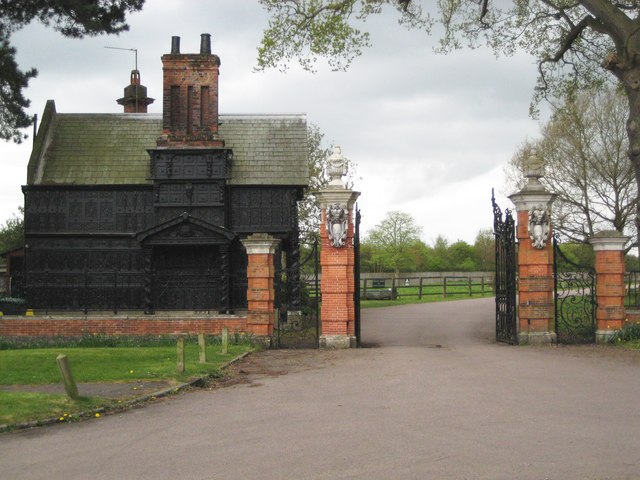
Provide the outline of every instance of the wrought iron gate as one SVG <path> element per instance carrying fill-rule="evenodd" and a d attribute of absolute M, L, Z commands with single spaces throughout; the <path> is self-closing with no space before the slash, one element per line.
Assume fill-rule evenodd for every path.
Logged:
<path fill-rule="evenodd" d="M 509 209 L 505 209 L 504 221 L 500 207 L 496 204 L 494 195 L 492 190 L 492 202 L 494 217 L 495 257 L 495 287 L 496 309 L 496 341 L 517 345 L 516 292 L 517 288 L 516 279 L 517 262 L 516 257 L 515 222 Z"/>
<path fill-rule="evenodd" d="M 359 209 L 356 204 L 355 212 L 354 231 L 354 300 L 355 320 L 354 325 L 357 348 L 361 347 L 361 321 L 360 298 L 360 237 L 359 230 L 361 218 L 361 214 Z"/>
<path fill-rule="evenodd" d="M 555 332 L 558 343 L 572 344 L 579 343 L 591 343 L 595 342 L 596 327 L 595 322 L 596 303 L 595 298 L 595 283 L 596 277 L 594 269 L 588 266 L 578 264 L 570 259 L 561 251 L 559 239 L 555 235 L 553 239 L 554 253 L 554 289 L 555 311 Z"/>
<path fill-rule="evenodd" d="M 276 295 L 275 304 L 278 313 L 275 328 L 274 336 L 277 348 L 318 348 L 320 331 L 320 311 L 319 306 L 320 300 L 318 240 L 310 244 L 302 244 L 292 247 L 300 249 L 292 257 L 299 260 L 283 268 L 281 262 L 277 261 L 274 286 Z"/>

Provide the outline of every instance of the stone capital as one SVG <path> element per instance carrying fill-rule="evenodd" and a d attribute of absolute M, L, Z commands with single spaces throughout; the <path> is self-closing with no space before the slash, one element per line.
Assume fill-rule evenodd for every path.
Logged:
<path fill-rule="evenodd" d="M 589 242 L 593 247 L 593 251 L 620 251 L 624 250 L 626 244 L 630 238 L 617 231 L 602 231 L 589 238 Z"/>
<path fill-rule="evenodd" d="M 315 193 L 322 209 L 326 209 L 330 205 L 336 204 L 345 205 L 348 210 L 351 210 L 360 194 L 360 192 L 356 192 L 348 189 L 331 187 L 329 187 Z"/>
<path fill-rule="evenodd" d="M 526 187 L 519 192 L 508 197 L 514 204 L 517 212 L 525 211 L 529 211 L 536 206 L 543 205 L 550 211 L 551 210 L 551 206 L 557 195 L 550 193 L 543 189 L 529 189 Z"/>
<path fill-rule="evenodd" d="M 248 255 L 259 254 L 274 254 L 279 241 L 279 240 L 266 233 L 254 233 L 241 241 L 246 250 Z"/>

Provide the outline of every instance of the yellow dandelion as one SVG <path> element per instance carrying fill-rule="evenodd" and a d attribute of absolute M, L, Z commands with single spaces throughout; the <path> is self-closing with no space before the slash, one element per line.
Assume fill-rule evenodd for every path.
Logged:
<path fill-rule="evenodd" d="M 134 373 L 134 370 L 130 370 L 129 373 L 132 374 Z"/>
<path fill-rule="evenodd" d="M 96 418 L 100 418 L 101 416 L 101 414 L 100 413 L 96 413 L 95 416 Z"/>

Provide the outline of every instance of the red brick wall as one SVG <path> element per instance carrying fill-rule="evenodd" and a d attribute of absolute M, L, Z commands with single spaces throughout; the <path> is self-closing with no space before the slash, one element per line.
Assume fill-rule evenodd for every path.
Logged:
<path fill-rule="evenodd" d="M 219 335 L 225 326 L 231 332 L 247 332 L 247 317 L 196 317 L 192 318 L 166 317 L 151 315 L 128 317 L 107 316 L 101 317 L 84 316 L 54 317 L 42 316 L 0 317 L 0 336 L 13 337 L 48 337 L 53 336 L 76 337 L 95 334 L 110 335 L 159 335 L 188 333 L 189 334 L 200 334 Z"/>

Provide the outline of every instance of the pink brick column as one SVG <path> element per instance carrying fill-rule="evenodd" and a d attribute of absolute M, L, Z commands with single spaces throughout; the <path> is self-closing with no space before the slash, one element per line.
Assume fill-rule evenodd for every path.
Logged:
<path fill-rule="evenodd" d="M 248 305 L 247 318 L 247 332 L 270 341 L 273 336 L 275 316 L 274 299 L 275 301 L 274 280 L 275 269 L 274 264 L 274 254 L 279 241 L 267 234 L 256 233 L 242 240 L 248 256 L 247 277 L 248 281 L 247 298 Z"/>
<path fill-rule="evenodd" d="M 530 238 L 528 226 L 529 220 L 529 208 L 522 210 L 517 210 L 518 270 L 518 336 L 519 344 L 543 344 L 554 343 L 556 339 L 554 317 L 555 311 L 554 304 L 553 243 L 550 236 L 543 249 L 535 248 Z"/>
<path fill-rule="evenodd" d="M 588 240 L 593 246 L 595 254 L 596 286 L 596 325 L 596 343 L 607 343 L 614 334 L 624 326 L 626 315 L 624 303 L 625 291 L 624 276 L 625 270 L 624 249 L 629 238 L 616 231 L 605 231 L 595 235 Z"/>
<path fill-rule="evenodd" d="M 518 343 L 523 344 L 546 344 L 555 343 L 556 339 L 554 316 L 555 312 L 554 304 L 553 249 L 551 220 L 551 206 L 556 195 L 549 193 L 539 181 L 543 173 L 543 166 L 533 150 L 525 163 L 525 173 L 527 183 L 521 191 L 509 197 L 515 205 L 517 213 L 518 263 Z"/>
<path fill-rule="evenodd" d="M 321 245 L 320 263 L 321 267 L 321 325 L 320 348 L 351 348 L 356 346 L 355 328 L 354 277 L 355 252 L 353 242 L 354 227 L 353 218 L 353 207 L 360 193 L 347 189 L 340 177 L 346 174 L 345 162 L 338 146 L 331 157 L 329 174 L 332 179 L 328 186 L 317 194 L 322 212 L 320 229 Z"/>

